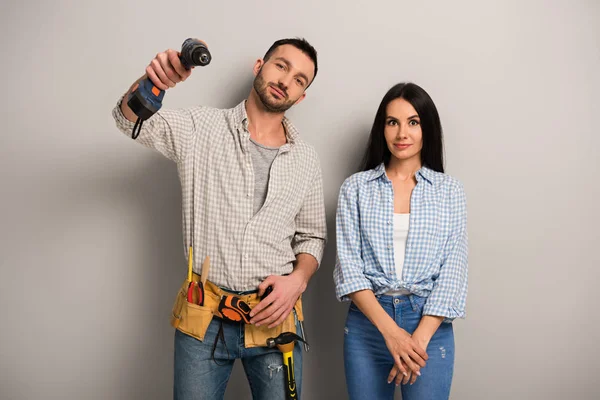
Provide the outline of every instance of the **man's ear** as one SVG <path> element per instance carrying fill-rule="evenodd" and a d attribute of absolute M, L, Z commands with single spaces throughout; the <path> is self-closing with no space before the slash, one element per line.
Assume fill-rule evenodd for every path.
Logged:
<path fill-rule="evenodd" d="M 294 104 L 295 105 L 299 104 L 306 96 L 306 92 L 304 92 L 300 97 Z"/>
<path fill-rule="evenodd" d="M 254 65 L 253 70 L 254 76 L 257 76 L 265 62 L 264 61 L 263 59 L 257 59 Z"/>

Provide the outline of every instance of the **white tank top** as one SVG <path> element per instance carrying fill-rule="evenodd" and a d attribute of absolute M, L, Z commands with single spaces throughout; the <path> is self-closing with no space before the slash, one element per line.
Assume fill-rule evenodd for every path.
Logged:
<path fill-rule="evenodd" d="M 402 276 L 409 226 L 410 214 L 402 214 L 394 213 L 393 218 L 393 232 L 394 260 L 396 272 L 398 280 L 402 280 Z M 385 294 L 394 295 L 408 294 L 409 290 L 400 290 L 398 291 L 392 291 Z"/>

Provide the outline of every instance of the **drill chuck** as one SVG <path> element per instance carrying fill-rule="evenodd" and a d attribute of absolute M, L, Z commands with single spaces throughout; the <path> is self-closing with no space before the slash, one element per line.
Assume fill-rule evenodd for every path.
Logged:
<path fill-rule="evenodd" d="M 183 42 L 180 58 L 185 68 L 189 69 L 194 66 L 205 66 L 209 64 L 211 60 L 211 55 L 206 46 L 202 43 L 194 39 L 190 38 Z"/>

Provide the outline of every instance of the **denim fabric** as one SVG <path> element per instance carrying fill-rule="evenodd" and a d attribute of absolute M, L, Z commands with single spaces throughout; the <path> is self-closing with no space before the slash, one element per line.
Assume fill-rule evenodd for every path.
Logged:
<path fill-rule="evenodd" d="M 351 400 L 392 400 L 396 387 L 394 382 L 387 384 L 387 378 L 394 364 L 383 337 L 379 331 L 355 305 L 351 303 L 346 321 L 344 347 L 344 359 L 347 387 Z M 400 385 L 403 400 L 444 400 L 449 398 L 454 366 L 454 337 L 452 323 L 443 323 L 433 336 L 426 350 L 429 357 L 424 368 L 414 384 Z M 421 318 L 426 298 L 413 295 L 391 296 L 383 295 L 378 298 L 383 308 L 396 322 L 398 326 L 412 334 L 417 327 Z"/>
<path fill-rule="evenodd" d="M 265 347 L 255 348 L 244 348 L 244 328 L 243 324 L 212 318 L 203 342 L 175 330 L 174 369 L 174 400 L 214 400 L 223 399 L 233 366 L 236 359 L 241 359 L 251 390 L 253 399 L 262 400 L 280 400 L 285 398 L 285 380 L 282 355 L 278 349 L 269 349 Z M 294 349 L 294 369 L 298 393 L 300 397 L 302 376 L 302 345 L 297 343 Z M 222 321 L 226 346 L 220 338 L 214 356 L 216 363 L 212 358 L 212 351 Z M 296 331 L 300 332 L 298 324 Z"/>

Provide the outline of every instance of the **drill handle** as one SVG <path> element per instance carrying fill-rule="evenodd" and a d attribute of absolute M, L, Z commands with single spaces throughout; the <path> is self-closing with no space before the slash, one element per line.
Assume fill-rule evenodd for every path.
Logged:
<path fill-rule="evenodd" d="M 161 108 L 165 92 L 154 85 L 150 79 L 147 77 L 140 81 L 138 86 L 131 93 L 128 100 L 128 104 L 134 113 L 138 116 L 140 120 L 145 120 L 149 118 Z"/>

